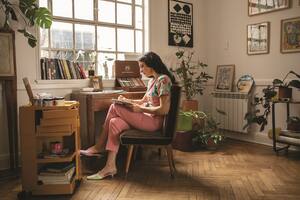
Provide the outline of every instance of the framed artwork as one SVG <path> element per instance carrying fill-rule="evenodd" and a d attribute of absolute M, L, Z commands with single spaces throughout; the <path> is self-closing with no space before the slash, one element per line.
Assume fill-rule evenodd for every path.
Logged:
<path fill-rule="evenodd" d="M 289 8 L 290 6 L 290 0 L 248 0 L 248 15 L 251 16 L 265 13 L 270 12 L 276 11 Z"/>
<path fill-rule="evenodd" d="M 270 39 L 270 22 L 264 22 L 260 23 L 247 25 L 247 54 L 250 55 L 261 54 L 265 54 L 269 53 Z"/>
<path fill-rule="evenodd" d="M 15 58 L 14 39 L 14 33 L 9 31 L 4 31 L 0 30 L 0 73 L 0 77 L 10 77 L 15 76 L 15 70 L 16 68 L 15 63 Z"/>
<path fill-rule="evenodd" d="M 193 47 L 193 5 L 190 3 L 180 1 L 176 0 L 169 0 L 168 3 L 168 45 L 171 46 L 192 47 Z"/>
<path fill-rule="evenodd" d="M 218 65 L 217 67 L 215 83 L 215 91 L 225 91 L 230 92 L 232 89 L 234 77 L 235 69 L 235 65 L 231 64 L 232 65 Z"/>
<path fill-rule="evenodd" d="M 103 89 L 103 87 L 102 76 L 91 76 L 90 79 L 90 84 L 93 89 L 95 89 L 92 91 L 102 91 Z"/>
<path fill-rule="evenodd" d="M 285 19 L 281 21 L 281 52 L 284 53 L 289 53 L 300 52 L 300 17 L 296 17 L 298 18 L 293 18 Z"/>

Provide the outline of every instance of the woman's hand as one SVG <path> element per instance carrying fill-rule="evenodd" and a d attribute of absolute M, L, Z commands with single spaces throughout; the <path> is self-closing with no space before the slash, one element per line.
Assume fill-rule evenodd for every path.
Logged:
<path fill-rule="evenodd" d="M 139 113 L 143 112 L 142 107 L 141 109 L 141 105 L 135 103 L 134 102 L 130 108 L 133 112 L 135 112 Z"/>
<path fill-rule="evenodd" d="M 119 95 L 118 98 L 118 100 L 128 101 L 128 99 L 122 95 Z"/>

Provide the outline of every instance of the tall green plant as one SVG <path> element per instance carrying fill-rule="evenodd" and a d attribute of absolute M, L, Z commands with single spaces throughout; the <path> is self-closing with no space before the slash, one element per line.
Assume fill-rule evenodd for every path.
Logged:
<path fill-rule="evenodd" d="M 37 0 L 19 0 L 18 4 L 13 3 L 9 0 L 0 0 L 0 12 L 3 12 L 5 18 L 4 23 L 2 27 L 5 30 L 13 30 L 11 22 L 14 21 L 19 22 L 24 26 L 16 31 L 23 34 L 26 39 L 27 37 L 28 43 L 31 47 L 35 47 L 37 42 L 36 38 L 33 34 L 29 32 L 28 28 L 38 25 L 39 27 L 49 29 L 52 23 L 52 15 L 48 9 L 43 7 L 39 7 Z M 20 17 L 21 19 L 22 22 L 20 22 Z"/>
<path fill-rule="evenodd" d="M 179 49 L 176 53 L 176 58 L 177 56 L 179 66 L 175 69 L 171 69 L 171 71 L 175 72 L 180 80 L 182 85 L 183 85 L 183 91 L 185 94 L 187 100 L 191 100 L 195 95 L 200 94 L 202 95 L 205 88 L 205 84 L 208 80 L 213 78 L 205 72 L 200 70 L 206 68 L 208 64 L 205 64 L 199 61 L 195 62 L 192 60 L 194 53 L 192 52 L 186 51 L 182 49 Z"/>

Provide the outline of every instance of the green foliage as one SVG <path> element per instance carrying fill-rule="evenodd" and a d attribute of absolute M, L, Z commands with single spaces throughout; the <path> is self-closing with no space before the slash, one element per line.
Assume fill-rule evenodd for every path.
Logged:
<path fill-rule="evenodd" d="M 224 135 L 221 134 L 218 128 L 219 123 L 218 123 L 214 120 L 212 116 L 200 111 L 189 111 L 187 112 L 183 112 L 188 116 L 193 116 L 200 124 L 195 132 L 193 139 L 194 144 L 202 146 L 203 145 L 208 145 L 211 140 L 214 144 L 218 144 L 221 142 L 225 139 Z"/>
<path fill-rule="evenodd" d="M 48 9 L 43 7 L 39 7 L 38 4 L 37 0 L 19 0 L 19 4 L 18 5 L 14 4 L 9 0 L 0 0 L 0 13 L 2 10 L 5 17 L 5 18 L 3 26 L 3 29 L 8 30 L 12 29 L 11 25 L 11 21 L 14 21 L 19 22 L 18 16 L 20 16 L 22 20 L 23 24 L 24 27 L 17 30 L 19 32 L 23 34 L 26 39 L 27 37 L 28 43 L 31 47 L 35 47 L 37 42 L 36 38 L 33 34 L 28 31 L 28 28 L 37 25 L 42 28 L 50 29 L 52 22 L 52 15 Z"/>
<path fill-rule="evenodd" d="M 183 86 L 183 91 L 185 94 L 187 100 L 191 100 L 195 95 L 200 94 L 202 95 L 205 88 L 205 84 L 208 80 L 213 78 L 205 72 L 199 70 L 206 68 L 208 64 L 205 64 L 199 61 L 195 62 L 192 60 L 194 53 L 180 49 L 178 49 L 177 53 L 176 51 L 176 56 L 178 60 L 178 64 L 179 66 L 175 69 L 171 69 L 171 71 L 176 73 L 181 82 Z"/>
<path fill-rule="evenodd" d="M 280 79 L 274 79 L 271 86 L 269 85 L 261 91 L 264 93 L 262 97 L 255 96 L 254 101 L 251 105 L 255 107 L 255 109 L 251 111 L 246 113 L 244 118 L 247 120 L 247 124 L 242 127 L 245 129 L 254 123 L 258 124 L 260 127 L 260 132 L 262 132 L 265 128 L 265 127 L 268 123 L 268 117 L 271 111 L 271 107 L 272 101 L 276 96 L 278 92 L 274 90 L 278 87 L 291 87 L 300 88 L 300 75 L 293 71 L 289 71 L 282 80 Z M 295 79 L 288 82 L 286 82 L 286 78 L 291 74 L 292 74 L 296 76 L 299 80 Z M 262 113 L 260 109 L 258 109 L 259 105 L 263 110 L 263 112 Z"/>
<path fill-rule="evenodd" d="M 289 71 L 282 80 L 280 79 L 274 79 L 273 82 L 273 86 L 277 87 L 281 86 L 282 87 L 291 87 L 300 88 L 300 79 L 300 75 L 293 71 Z M 292 74 L 298 78 L 299 80 L 295 79 L 292 80 L 288 82 L 284 82 L 286 81 L 286 78 L 291 74 Z"/>

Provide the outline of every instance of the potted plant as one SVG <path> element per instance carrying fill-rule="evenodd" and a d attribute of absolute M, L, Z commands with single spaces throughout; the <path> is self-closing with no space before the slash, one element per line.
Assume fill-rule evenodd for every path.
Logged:
<path fill-rule="evenodd" d="M 214 120 L 212 116 L 208 115 L 205 115 L 204 120 L 203 127 L 202 127 L 198 130 L 195 133 L 193 139 L 194 144 L 198 146 L 203 146 L 208 149 L 212 150 L 217 148 L 221 142 L 225 139 L 225 136 L 219 131 L 218 126 L 219 123 L 218 123 Z"/>
<path fill-rule="evenodd" d="M 290 87 L 294 87 L 300 89 L 300 75 L 296 73 L 293 71 L 289 71 L 282 80 L 280 79 L 274 79 L 273 81 L 273 85 L 274 87 L 278 87 L 278 99 L 291 99 L 292 97 L 292 88 Z M 286 78 L 291 74 L 295 75 L 298 79 L 293 79 L 287 82 L 286 83 Z"/>
<path fill-rule="evenodd" d="M 287 121 L 287 129 L 291 131 L 300 132 L 300 118 L 296 116 L 290 116 Z"/>
<path fill-rule="evenodd" d="M 13 3 L 15 1 L 9 0 L 0 0 L 0 14 L 3 13 L 4 17 L 4 23 L 2 27 L 3 30 L 13 30 L 13 25 L 12 21 L 19 22 L 20 18 L 22 22 L 22 27 L 17 29 L 17 31 L 23 34 L 26 39 L 27 37 L 28 43 L 31 47 L 35 47 L 37 42 L 36 38 L 33 34 L 29 32 L 28 28 L 32 27 L 36 25 L 42 28 L 50 28 L 52 23 L 52 16 L 49 10 L 43 7 L 39 7 L 37 0 L 19 0 L 19 4 Z"/>
<path fill-rule="evenodd" d="M 178 65 L 176 69 L 171 69 L 172 72 L 176 73 L 177 77 L 179 78 L 181 83 L 183 86 L 183 91 L 185 94 L 185 99 L 182 106 L 184 111 L 194 110 L 198 110 L 198 101 L 197 101 L 193 99 L 195 95 L 200 94 L 202 95 L 205 88 L 205 84 L 208 80 L 213 78 L 205 72 L 198 69 L 203 69 L 208 66 L 207 65 L 199 61 L 195 62 L 192 58 L 193 58 L 194 52 L 186 51 L 182 49 L 178 49 L 177 53 L 176 51 L 176 56 L 178 60 Z"/>
<path fill-rule="evenodd" d="M 264 87 L 262 91 L 263 92 L 263 96 L 259 97 L 260 96 L 255 96 L 254 101 L 251 105 L 255 108 L 249 112 L 246 113 L 244 118 L 248 121 L 247 122 L 245 126 L 243 127 L 244 129 L 248 127 L 252 124 L 255 123 L 259 125 L 260 127 L 260 132 L 264 130 L 265 127 L 268 123 L 268 117 L 271 111 L 271 107 L 272 101 L 280 99 L 290 99 L 291 97 L 292 92 L 290 87 L 300 88 L 300 79 L 300 75 L 296 73 L 293 71 L 289 71 L 282 80 L 280 79 L 274 79 L 272 83 L 272 85 L 268 85 L 265 89 Z M 291 74 L 294 74 L 299 80 L 297 79 L 290 80 L 289 82 L 286 82 L 286 78 Z M 261 106 L 263 110 L 261 113 L 261 110 L 257 106 Z M 290 93 L 290 96 L 284 94 L 287 94 Z M 278 87 L 278 93 L 276 90 Z M 283 90 L 287 90 L 287 92 L 285 91 Z"/>
<path fill-rule="evenodd" d="M 173 148 L 185 152 L 192 151 L 195 149 L 193 143 L 193 138 L 195 134 L 196 131 L 203 127 L 204 123 L 204 119 L 206 116 L 205 112 L 199 111 L 180 111 L 179 115 L 178 116 L 176 132 L 174 139 L 172 143 Z"/>

